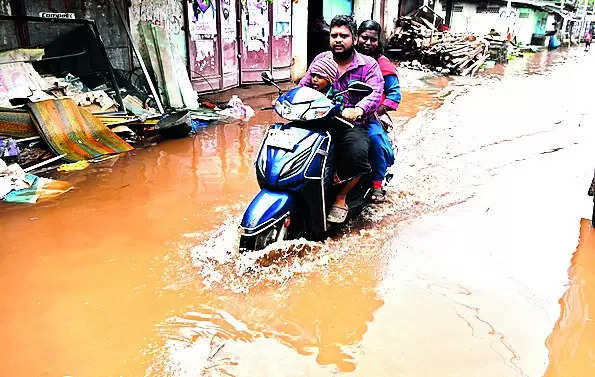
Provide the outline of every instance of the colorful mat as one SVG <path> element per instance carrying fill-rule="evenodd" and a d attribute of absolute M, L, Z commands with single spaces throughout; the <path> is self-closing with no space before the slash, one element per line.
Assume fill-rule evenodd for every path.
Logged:
<path fill-rule="evenodd" d="M 7 136 L 17 138 L 24 138 L 36 136 L 38 135 L 30 115 L 28 111 L 15 109 L 0 109 L 0 136 Z"/>
<path fill-rule="evenodd" d="M 99 119 L 86 110 L 76 106 L 72 98 L 62 98 L 33 103 L 29 104 L 35 126 L 44 140 L 57 155 L 65 154 L 64 160 L 71 161 L 89 160 L 104 155 L 127 152 L 133 149 L 131 146 L 106 127 Z"/>

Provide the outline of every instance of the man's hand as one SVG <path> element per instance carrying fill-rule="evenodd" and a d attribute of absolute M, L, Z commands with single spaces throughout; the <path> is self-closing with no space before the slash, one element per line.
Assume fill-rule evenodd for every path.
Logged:
<path fill-rule="evenodd" d="M 352 121 L 358 120 L 356 119 L 360 117 L 364 114 L 364 110 L 358 107 L 355 107 L 351 108 L 345 108 L 342 112 L 341 116 L 347 120 Z"/>

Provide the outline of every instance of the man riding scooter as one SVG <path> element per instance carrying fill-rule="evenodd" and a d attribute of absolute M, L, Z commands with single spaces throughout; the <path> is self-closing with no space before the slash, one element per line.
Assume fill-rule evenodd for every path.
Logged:
<path fill-rule="evenodd" d="M 346 203 L 347 194 L 356 186 L 361 176 L 370 172 L 371 168 L 368 158 L 370 141 L 368 135 L 367 126 L 369 121 L 378 107 L 382 95 L 384 84 L 381 71 L 376 60 L 355 51 L 354 45 L 357 25 L 351 16 L 340 15 L 333 18 L 330 25 L 330 51 L 323 52 L 314 59 L 311 66 L 320 60 L 334 59 L 338 68 L 338 77 L 333 80 L 332 88 L 338 92 L 345 91 L 351 81 L 360 81 L 366 83 L 372 88 L 372 92 L 365 96 L 350 92 L 345 93 L 343 97 L 344 109 L 341 114 L 343 118 L 354 123 L 356 127 L 340 126 L 334 127 L 330 131 L 336 147 L 337 154 L 335 182 L 343 185 L 337 196 L 326 221 L 337 223 L 341 223 L 346 220 L 349 208 Z M 300 86 L 310 86 L 312 73 L 310 68 L 300 82 Z"/>

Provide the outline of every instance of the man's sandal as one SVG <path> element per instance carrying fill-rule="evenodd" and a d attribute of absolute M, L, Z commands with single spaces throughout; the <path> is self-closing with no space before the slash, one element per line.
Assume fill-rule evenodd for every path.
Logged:
<path fill-rule="evenodd" d="M 331 209 L 327 217 L 327 221 L 334 223 L 341 223 L 345 222 L 346 219 L 348 214 L 348 208 L 344 207 L 341 207 L 335 204 L 334 204 Z"/>

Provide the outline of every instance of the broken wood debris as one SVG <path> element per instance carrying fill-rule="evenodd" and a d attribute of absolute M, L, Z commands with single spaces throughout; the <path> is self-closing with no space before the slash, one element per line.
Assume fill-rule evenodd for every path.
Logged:
<path fill-rule="evenodd" d="M 412 61 L 412 68 L 422 69 L 422 64 L 441 73 L 466 76 L 475 74 L 486 60 L 490 57 L 489 50 L 490 42 L 484 37 L 472 35 L 461 35 L 453 34 L 448 31 L 438 31 L 432 23 L 419 16 L 412 17 L 401 17 L 396 22 L 396 29 L 390 37 L 387 46 L 387 53 L 391 58 L 401 61 Z"/>

